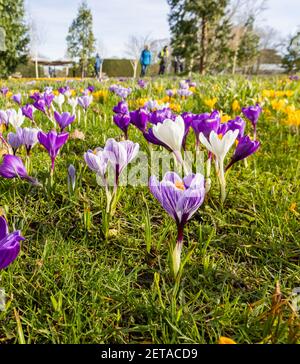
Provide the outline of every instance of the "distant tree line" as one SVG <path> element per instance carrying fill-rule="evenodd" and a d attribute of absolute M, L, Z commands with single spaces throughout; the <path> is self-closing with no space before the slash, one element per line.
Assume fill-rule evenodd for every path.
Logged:
<path fill-rule="evenodd" d="M 170 7 L 169 20 L 171 35 L 171 43 L 173 54 L 182 57 L 185 61 L 186 67 L 191 71 L 197 71 L 201 74 L 225 72 L 235 74 L 238 69 L 243 73 L 253 73 L 258 72 L 262 61 L 266 61 L 282 64 L 288 72 L 296 72 L 300 70 L 300 32 L 290 38 L 288 48 L 281 51 L 284 55 L 283 60 L 278 51 L 280 44 L 276 44 L 276 32 L 271 28 L 260 29 L 255 26 L 256 18 L 265 10 L 266 0 L 167 0 Z"/>
<path fill-rule="evenodd" d="M 279 41 L 279 37 L 273 29 L 266 27 L 260 29 L 256 23 L 259 16 L 265 8 L 266 0 L 166 0 L 170 6 L 169 19 L 171 38 L 170 42 L 172 57 L 177 56 L 184 60 L 186 70 L 203 74 L 226 73 L 257 73 L 263 63 L 271 63 L 282 64 L 287 73 L 295 73 L 300 71 L 300 30 L 287 39 Z M 24 0 L 0 0 L 0 78 L 7 77 L 16 71 L 25 69 L 22 65 L 26 65 L 30 59 L 29 55 L 34 53 L 37 61 L 40 32 L 25 19 Z M 66 38 L 68 55 L 76 62 L 76 74 L 79 70 L 82 77 L 93 75 L 93 66 L 96 49 L 96 39 L 93 32 L 93 16 L 85 0 L 78 7 L 77 15 L 71 24 Z M 126 45 L 126 51 L 131 60 L 132 73 L 135 77 L 138 73 L 139 55 L 143 46 L 148 43 L 153 53 L 153 59 L 156 60 L 156 54 L 167 41 L 163 39 L 157 40 L 150 39 L 150 36 L 132 35 Z M 36 60 L 35 68 L 39 67 Z"/>

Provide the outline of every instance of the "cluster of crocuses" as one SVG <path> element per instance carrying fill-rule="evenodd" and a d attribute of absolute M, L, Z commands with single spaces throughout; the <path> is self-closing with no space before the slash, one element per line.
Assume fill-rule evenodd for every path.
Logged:
<path fill-rule="evenodd" d="M 123 132 L 126 140 L 118 142 L 112 138 L 108 140 L 103 148 L 87 151 L 84 155 L 84 159 L 88 167 L 95 173 L 98 184 L 104 187 L 106 198 L 106 208 L 103 212 L 103 235 L 108 239 L 109 223 L 114 211 L 119 194 L 120 177 L 127 166 L 136 156 L 139 150 L 138 144 L 128 140 L 128 133 L 130 125 L 138 129 L 149 143 L 162 147 L 173 153 L 176 159 L 183 167 L 185 174 L 184 179 L 173 172 L 168 172 L 160 182 L 155 176 L 150 177 L 149 186 L 151 192 L 170 216 L 175 220 L 177 228 L 177 240 L 172 251 L 172 267 L 175 277 L 180 271 L 184 227 L 202 204 L 210 188 L 211 183 L 210 174 L 212 161 L 214 162 L 221 189 L 221 199 L 224 203 L 226 195 L 226 186 L 225 173 L 236 162 L 246 158 L 252 154 L 259 148 L 260 144 L 256 139 L 256 128 L 258 119 L 262 110 L 259 105 L 242 109 L 244 116 L 252 123 L 254 131 L 254 140 L 245 134 L 246 122 L 241 116 L 222 124 L 220 113 L 216 110 L 211 113 L 194 114 L 187 111 L 177 116 L 166 104 L 162 105 L 154 100 L 150 100 L 141 108 L 130 111 L 128 105 L 125 100 L 132 90 L 118 85 L 113 85 L 109 89 L 123 99 L 113 108 L 114 114 L 114 122 Z M 64 130 L 74 121 L 76 108 L 79 103 L 86 113 L 92 101 L 91 89 L 86 89 L 80 98 L 72 98 L 70 88 L 61 88 L 59 95 L 55 96 L 49 87 L 43 94 L 35 93 L 32 97 L 35 103 L 25 105 L 18 112 L 10 110 L 0 112 L 0 120 L 8 126 L 11 125 L 16 129 L 16 133 L 10 132 L 7 137 L 7 141 L 2 137 L 3 141 L 9 143 L 15 155 L 19 147 L 24 144 L 28 155 L 37 141 L 44 146 L 48 152 L 51 159 L 51 171 L 53 172 L 56 157 L 60 149 L 66 142 L 69 134 Z M 182 152 L 188 147 L 187 138 L 192 129 L 195 136 L 194 152 L 198 153 L 202 144 L 207 150 L 206 172 L 204 177 L 201 173 L 193 173 L 186 168 Z M 0 175 L 6 178 L 20 177 L 34 183 L 38 183 L 33 178 L 29 177 L 20 157 L 13 155 L 5 155 L 0 168 Z M 53 130 L 48 133 L 44 133 L 36 128 L 21 128 L 25 116 L 34 123 L 33 110 L 39 110 L 60 127 L 60 134 Z M 191 93 L 191 82 L 182 81 L 178 93 L 181 97 L 188 97 Z M 236 144 L 234 152 L 226 167 L 225 161 L 226 154 Z M 72 114 L 63 111 L 63 105 L 67 99 L 72 108 Z M 70 186 L 74 186 L 74 167 L 69 167 Z M 21 106 L 22 97 L 16 96 L 14 101 Z M 58 107 L 60 114 L 53 106 L 53 102 Z"/>
<path fill-rule="evenodd" d="M 123 100 L 127 99 L 128 96 L 132 93 L 132 89 L 129 87 L 127 88 L 120 85 L 114 84 L 109 87 L 109 91 L 113 92 L 115 94 L 121 98 Z"/>
<path fill-rule="evenodd" d="M 193 93 L 190 89 L 191 86 L 190 83 L 185 80 L 181 81 L 180 81 L 179 85 L 179 89 L 177 90 L 177 94 L 183 98 L 186 98 L 192 95 Z"/>
<path fill-rule="evenodd" d="M 65 130 L 68 126 L 74 122 L 77 104 L 81 105 L 85 112 L 92 101 L 91 90 L 87 88 L 84 92 L 82 97 L 76 98 L 71 98 L 71 93 L 68 87 L 60 89 L 60 93 L 56 96 L 52 93 L 52 88 L 47 87 L 43 93 L 36 92 L 29 97 L 34 100 L 32 104 L 26 104 L 23 106 L 19 103 L 20 108 L 18 110 L 12 109 L 4 110 L 0 110 L 0 123 L 5 124 L 6 128 L 14 127 L 15 132 L 11 131 L 8 133 L 6 139 L 1 135 L 2 142 L 8 146 L 8 150 L 12 149 L 13 156 L 4 157 L 1 167 L 1 176 L 5 178 L 12 178 L 17 177 L 37 184 L 36 180 L 28 176 L 27 170 L 23 164 L 21 158 L 16 156 L 17 151 L 21 146 L 25 146 L 27 158 L 35 144 L 39 142 L 47 151 L 51 160 L 51 165 L 50 174 L 52 177 L 54 170 L 55 160 L 60 150 L 67 140 L 69 135 Z M 33 116 L 36 110 L 43 112 L 60 130 L 59 134 L 56 130 L 52 130 L 46 133 L 38 128 Z M 62 108 L 67 98 L 72 109 L 73 113 L 63 112 Z M 21 127 L 27 117 L 34 125 L 34 127 Z M 59 108 L 61 112 L 57 111 L 53 103 Z"/>
<path fill-rule="evenodd" d="M 102 218 L 102 229 L 104 237 L 107 239 L 109 230 L 109 223 L 112 215 L 113 215 L 118 196 L 118 189 L 120 181 L 120 178 L 124 170 L 127 166 L 136 156 L 139 150 L 139 144 L 128 140 L 118 142 L 114 139 L 108 139 L 103 149 L 99 147 L 94 150 L 95 151 L 89 150 L 84 154 L 84 159 L 89 168 L 96 174 L 97 183 L 101 186 L 105 188 L 106 198 L 106 209 L 103 213 Z"/>
<path fill-rule="evenodd" d="M 259 105 L 252 106 L 242 109 L 244 115 L 252 124 L 254 131 L 254 140 L 245 134 L 246 122 L 240 115 L 226 123 L 221 123 L 221 117 L 219 111 L 213 111 L 212 113 L 194 114 L 187 112 L 177 116 L 165 105 L 161 108 L 152 107 L 157 106 L 153 100 L 138 110 L 130 111 L 126 102 L 122 101 L 114 109 L 114 122 L 124 133 L 127 139 L 129 125 L 132 125 L 141 131 L 148 142 L 152 144 L 161 146 L 174 154 L 178 162 L 185 168 L 182 152 L 186 147 L 187 137 L 191 129 L 194 131 L 196 141 L 194 151 L 199 151 L 201 143 L 207 149 L 208 153 L 206 165 L 206 177 L 198 173 L 194 174 L 184 168 L 185 176 L 182 180 L 175 172 L 168 172 L 160 183 L 154 175 L 150 179 L 150 190 L 168 213 L 176 222 L 178 233 L 177 242 L 172 253 L 173 271 L 176 277 L 180 269 L 181 255 L 183 240 L 183 230 L 186 223 L 203 203 L 205 195 L 209 191 L 211 183 L 210 177 L 211 161 L 214 160 L 217 174 L 221 189 L 221 201 L 224 202 L 226 195 L 226 186 L 225 173 L 233 164 L 250 156 L 259 148 L 260 144 L 256 139 L 256 128 L 258 119 L 262 111 Z M 225 157 L 234 144 L 236 144 L 235 151 L 225 169 Z"/>
<path fill-rule="evenodd" d="M 227 170 L 236 162 L 246 158 L 252 154 L 259 148 L 260 144 L 256 139 L 256 130 L 257 122 L 262 110 L 259 105 L 252 106 L 242 109 L 244 116 L 251 121 L 254 131 L 254 140 L 245 135 L 246 123 L 242 117 L 238 116 L 234 119 L 230 120 L 226 123 L 221 123 L 221 117 L 219 111 L 213 111 L 212 113 L 194 114 L 185 112 L 178 116 L 167 107 L 160 109 L 151 109 L 151 105 L 146 105 L 138 110 L 130 111 L 126 102 L 123 101 L 113 108 L 114 114 L 114 123 L 124 132 L 126 139 L 128 136 L 128 129 L 130 124 L 139 129 L 143 134 L 146 140 L 150 143 L 161 146 L 174 153 L 177 160 L 184 165 L 182 154 L 182 149 L 186 149 L 186 140 L 191 129 L 194 131 L 196 142 L 195 152 L 200 147 L 200 143 L 204 145 L 208 151 L 207 166 L 207 182 L 206 189 L 209 190 L 211 162 L 214 158 L 217 174 L 221 187 L 221 193 L 222 201 L 225 201 L 225 168 L 224 164 L 226 155 L 234 144 L 237 143 L 235 151 L 226 169 Z"/>
<path fill-rule="evenodd" d="M 166 91 L 166 95 L 170 98 L 174 97 L 176 94 L 177 93 L 183 99 L 193 95 L 193 91 L 189 88 L 197 86 L 196 85 L 196 83 L 189 80 L 181 80 L 179 84 L 179 89 L 177 90 L 171 89 L 167 89 Z"/>

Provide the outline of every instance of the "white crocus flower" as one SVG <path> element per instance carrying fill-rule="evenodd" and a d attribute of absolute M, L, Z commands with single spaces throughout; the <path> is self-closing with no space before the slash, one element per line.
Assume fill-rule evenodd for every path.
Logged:
<path fill-rule="evenodd" d="M 168 103 L 164 103 L 162 104 L 158 104 L 157 109 L 158 110 L 162 110 L 166 108 L 169 108 L 170 104 Z"/>
<path fill-rule="evenodd" d="M 71 90 L 67 90 L 64 95 L 68 98 L 70 98 L 72 95 L 72 91 Z"/>
<path fill-rule="evenodd" d="M 2 110 L 0 110 L 0 125 L 1 123 L 8 124 L 8 121 L 9 117 L 6 111 Z"/>
<path fill-rule="evenodd" d="M 177 116 L 174 122 L 172 119 L 165 119 L 163 122 L 153 126 L 153 133 L 155 137 L 170 148 L 173 152 L 179 163 L 183 166 L 185 173 L 189 173 L 189 172 L 183 159 L 181 153 L 182 144 L 184 136 L 185 130 L 185 124 L 183 119 L 181 116 Z"/>
<path fill-rule="evenodd" d="M 70 97 L 68 101 L 69 104 L 72 108 L 72 114 L 75 114 L 75 111 L 78 104 L 78 98 L 76 97 L 72 98 Z"/>
<path fill-rule="evenodd" d="M 238 135 L 239 129 L 234 131 L 230 130 L 221 137 L 214 131 L 210 132 L 209 140 L 205 137 L 203 133 L 200 133 L 199 138 L 200 142 L 212 153 L 216 156 L 216 167 L 221 187 L 221 199 L 223 203 L 226 196 L 226 183 L 224 169 L 224 160 L 228 152 L 234 143 Z"/>
<path fill-rule="evenodd" d="M 144 106 L 150 111 L 153 111 L 158 108 L 159 105 L 157 101 L 155 100 L 150 100 L 146 102 Z"/>
<path fill-rule="evenodd" d="M 58 94 L 60 95 L 55 96 L 53 101 L 59 106 L 60 111 L 62 111 L 62 107 L 65 101 L 65 96 L 62 94 Z"/>
<path fill-rule="evenodd" d="M 18 110 L 18 113 L 16 110 L 12 109 L 11 110 L 7 110 L 8 119 L 8 123 L 14 127 L 16 129 L 22 125 L 24 121 L 25 117 L 23 114 L 21 109 Z"/>
<path fill-rule="evenodd" d="M 170 119 L 166 119 L 163 123 L 159 123 L 153 126 L 153 133 L 155 137 L 165 144 L 174 152 L 180 152 L 185 131 L 185 126 L 183 118 L 179 115 L 174 121 Z"/>

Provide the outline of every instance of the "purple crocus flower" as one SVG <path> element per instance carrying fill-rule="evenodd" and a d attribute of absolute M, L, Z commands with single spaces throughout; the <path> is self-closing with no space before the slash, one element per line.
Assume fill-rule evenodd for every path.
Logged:
<path fill-rule="evenodd" d="M 237 138 L 239 139 L 244 136 L 245 128 L 246 128 L 246 124 L 245 120 L 244 120 L 239 116 L 238 115 L 235 119 L 231 120 L 228 121 L 227 124 L 228 127 L 226 131 L 227 133 L 227 130 L 231 130 L 233 131 L 237 129 L 239 130 L 239 133 Z M 223 135 L 225 134 L 223 133 L 222 133 Z"/>
<path fill-rule="evenodd" d="M 155 124 L 161 123 L 166 119 L 170 119 L 175 120 L 176 116 L 176 115 L 172 113 L 171 109 L 167 108 L 163 108 L 165 109 L 159 109 L 152 112 L 150 116 L 150 121 L 151 123 L 157 125 Z"/>
<path fill-rule="evenodd" d="M 300 77 L 297 75 L 293 75 L 289 76 L 289 79 L 292 81 L 299 81 L 300 79 Z"/>
<path fill-rule="evenodd" d="M 116 113 L 126 114 L 130 112 L 129 111 L 128 104 L 126 102 L 122 101 L 120 101 L 117 105 L 113 107 L 113 111 Z"/>
<path fill-rule="evenodd" d="M 126 140 L 128 137 L 128 129 L 130 122 L 130 115 L 128 114 L 115 114 L 113 118 L 115 124 L 124 132 Z"/>
<path fill-rule="evenodd" d="M 139 87 L 143 89 L 145 88 L 147 84 L 143 79 L 139 79 L 138 82 L 137 81 Z"/>
<path fill-rule="evenodd" d="M 204 134 L 206 138 L 209 138 L 211 131 L 215 131 L 217 134 L 220 124 L 220 116 L 219 112 L 216 110 L 211 113 L 211 114 L 207 113 L 199 114 L 195 115 L 192 122 L 192 127 L 194 131 L 196 138 L 197 144 L 199 144 L 199 134 L 202 133 Z"/>
<path fill-rule="evenodd" d="M 172 97 L 176 94 L 175 93 L 172 89 L 167 89 L 166 92 L 167 96 L 171 98 Z"/>
<path fill-rule="evenodd" d="M 68 86 L 63 86 L 65 87 L 61 87 L 58 89 L 59 93 L 64 94 L 70 90 L 70 87 Z"/>
<path fill-rule="evenodd" d="M 44 93 L 49 94 L 51 94 L 53 90 L 53 87 L 51 86 L 46 86 L 44 89 Z"/>
<path fill-rule="evenodd" d="M 6 96 L 7 92 L 8 94 L 9 89 L 7 87 L 3 87 L 0 89 L 0 93 L 1 92 L 3 96 Z"/>
<path fill-rule="evenodd" d="M 30 94 L 30 98 L 34 100 L 35 102 L 41 99 L 42 97 L 39 92 L 37 92 L 33 93 L 31 96 Z"/>
<path fill-rule="evenodd" d="M 132 91 L 132 89 L 130 88 L 126 88 L 122 86 L 118 85 L 112 85 L 109 89 L 124 100 L 127 98 Z"/>
<path fill-rule="evenodd" d="M 230 162 L 226 168 L 227 171 L 234 163 L 235 163 L 246 158 L 254 153 L 258 150 L 260 146 L 260 142 L 256 140 L 251 140 L 249 136 L 243 136 L 239 141 L 234 153 L 233 157 L 232 157 Z"/>
<path fill-rule="evenodd" d="M 150 114 L 146 109 L 142 108 L 139 109 L 131 112 L 130 113 L 130 122 L 140 130 L 143 132 L 146 132 L 147 125 L 149 121 L 150 115 Z"/>
<path fill-rule="evenodd" d="M 108 188 L 108 177 L 106 174 L 109 164 L 112 168 L 113 174 L 113 179 L 114 191 L 116 192 L 117 187 L 119 182 L 119 178 L 122 172 L 125 168 L 136 156 L 139 150 L 139 144 L 133 142 L 128 140 L 119 142 L 113 139 L 108 139 L 104 148 L 98 148 L 94 151 L 88 150 L 84 155 L 85 162 L 87 163 L 88 167 L 100 177 L 104 185 Z"/>
<path fill-rule="evenodd" d="M 87 87 L 87 89 L 90 93 L 94 92 L 95 88 L 94 86 L 90 85 Z"/>
<path fill-rule="evenodd" d="M 59 90 L 57 91 L 61 94 L 64 94 L 66 91 L 66 87 L 61 87 L 57 89 Z"/>
<path fill-rule="evenodd" d="M 250 120 L 253 126 L 254 130 L 254 139 L 256 139 L 256 130 L 257 122 L 259 117 L 262 112 L 262 109 L 259 104 L 254 105 L 256 106 L 251 106 L 242 108 L 242 111 L 245 117 L 249 120 Z"/>
<path fill-rule="evenodd" d="M 226 121 L 226 123 L 221 123 L 219 126 L 218 131 L 217 129 L 217 134 L 220 135 L 224 136 L 227 132 L 229 130 L 232 130 L 233 131 L 239 128 L 232 129 L 234 130 L 231 129 L 229 129 L 229 125 Z"/>
<path fill-rule="evenodd" d="M 88 107 L 89 107 L 93 100 L 93 96 L 91 95 L 85 95 L 83 96 L 78 98 L 78 102 L 81 107 L 86 111 L 87 111 Z"/>
<path fill-rule="evenodd" d="M 205 197 L 204 178 L 201 174 L 190 174 L 182 179 L 174 172 L 167 172 L 160 183 L 155 176 L 151 176 L 149 183 L 150 191 L 170 216 L 175 220 L 178 227 L 180 227 L 180 241 L 183 237 L 183 227 L 194 214 L 203 202 Z"/>
<path fill-rule="evenodd" d="M 183 90 L 184 89 L 189 89 L 189 84 L 190 80 L 183 80 L 179 82 L 179 88 Z"/>
<path fill-rule="evenodd" d="M 119 86 L 115 84 L 114 84 L 109 87 L 109 91 L 113 92 L 114 94 L 115 92 L 115 91 Z"/>
<path fill-rule="evenodd" d="M 0 270 L 1 270 L 9 266 L 17 257 L 20 251 L 20 241 L 25 240 L 20 231 L 16 231 L 9 233 L 8 225 L 6 219 L 2 216 L 0 216 Z"/>
<path fill-rule="evenodd" d="M 39 184 L 36 179 L 33 178 L 29 176 L 21 158 L 17 156 L 13 155 L 6 154 L 3 158 L 2 164 L 0 166 L 0 175 L 1 177 L 9 179 L 18 178 L 26 180 L 34 185 L 39 185 Z"/>
<path fill-rule="evenodd" d="M 54 113 L 54 117 L 56 121 L 59 125 L 61 130 L 61 132 L 63 132 L 65 128 L 69 126 L 70 124 L 74 122 L 75 118 L 75 115 L 71 115 L 69 112 L 65 112 L 61 114 L 56 111 Z"/>
<path fill-rule="evenodd" d="M 37 135 L 38 135 L 39 130 L 34 128 L 30 128 L 24 127 L 26 128 L 19 128 L 17 129 L 17 133 L 18 137 L 21 142 L 21 144 L 25 146 L 27 153 L 27 155 L 29 155 L 31 150 L 36 144 L 38 141 Z"/>
<path fill-rule="evenodd" d="M 185 127 L 185 131 L 182 144 L 185 151 L 186 144 L 186 140 L 191 126 L 194 119 L 194 114 L 193 114 L 189 112 L 185 112 L 181 114 L 181 115 L 184 121 Z"/>
<path fill-rule="evenodd" d="M 59 152 L 63 145 L 67 142 L 69 134 L 67 132 L 59 134 L 58 135 L 56 131 L 52 130 L 51 132 L 45 133 L 41 131 L 38 134 L 38 139 L 41 145 L 45 146 L 44 147 L 47 151 L 51 159 L 51 171 L 54 171 L 55 160 Z"/>
<path fill-rule="evenodd" d="M 107 158 L 109 163 L 113 168 L 115 176 L 115 182 L 117 186 L 118 184 L 120 175 L 127 165 L 135 158 L 138 153 L 139 149 L 139 144 L 133 142 L 129 140 L 117 142 L 115 139 L 110 138 L 107 141 L 104 148 L 105 155 Z"/>
<path fill-rule="evenodd" d="M 50 108 L 53 101 L 55 97 L 55 95 L 50 92 L 45 92 L 43 98 L 48 109 Z"/>
<path fill-rule="evenodd" d="M 18 149 L 22 144 L 22 141 L 17 133 L 10 132 L 7 136 L 7 141 L 11 147 L 13 151 L 14 155 L 15 155 Z"/>
<path fill-rule="evenodd" d="M 68 168 L 68 186 L 70 191 L 74 191 L 75 190 L 76 180 L 76 170 L 73 164 L 70 164 Z"/>
<path fill-rule="evenodd" d="M 107 169 L 108 161 L 108 159 L 102 148 L 97 148 L 95 151 L 89 150 L 85 153 L 84 152 L 84 157 L 85 161 L 89 168 L 99 176 L 101 177 L 102 181 L 106 184 L 105 174 Z"/>
<path fill-rule="evenodd" d="M 33 105 L 29 104 L 26 105 L 21 108 L 22 110 L 23 115 L 30 119 L 30 120 L 34 120 L 33 119 L 34 108 Z"/>
<path fill-rule="evenodd" d="M 127 103 L 122 101 L 123 102 L 119 102 L 113 109 L 113 110 L 116 114 L 113 118 L 115 124 L 124 132 L 126 140 L 128 136 L 128 129 L 130 122 L 130 116 Z"/>
<path fill-rule="evenodd" d="M 16 94 L 12 96 L 12 100 L 16 102 L 16 103 L 20 105 L 21 103 L 21 99 L 22 97 L 20 93 L 19 93 L 17 94 Z"/>
<path fill-rule="evenodd" d="M 193 93 L 193 92 L 188 89 L 183 88 L 179 88 L 177 92 L 179 96 L 187 98 L 188 97 L 194 94 Z"/>
<path fill-rule="evenodd" d="M 42 111 L 40 112 L 46 113 L 46 103 L 44 99 L 40 99 L 36 100 L 33 104 L 33 105 L 36 109 Z"/>
<path fill-rule="evenodd" d="M 200 174 L 190 174 L 182 179 L 175 172 L 167 172 L 160 183 L 155 176 L 151 176 L 149 182 L 149 187 L 151 192 L 170 216 L 175 220 L 177 227 L 177 242 L 173 254 L 173 268 L 175 276 L 176 276 L 179 270 L 180 266 L 181 253 L 183 244 L 183 232 L 185 224 L 188 222 L 202 204 L 205 197 L 205 192 L 204 177 Z"/>

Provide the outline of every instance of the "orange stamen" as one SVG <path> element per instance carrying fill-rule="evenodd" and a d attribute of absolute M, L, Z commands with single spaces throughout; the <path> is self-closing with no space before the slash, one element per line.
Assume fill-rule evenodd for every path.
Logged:
<path fill-rule="evenodd" d="M 181 190 L 185 190 L 185 188 L 184 183 L 180 181 L 176 181 L 175 184 L 176 187 Z"/>

